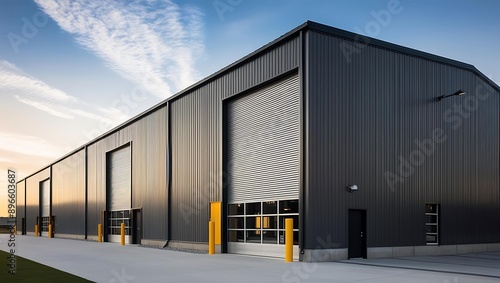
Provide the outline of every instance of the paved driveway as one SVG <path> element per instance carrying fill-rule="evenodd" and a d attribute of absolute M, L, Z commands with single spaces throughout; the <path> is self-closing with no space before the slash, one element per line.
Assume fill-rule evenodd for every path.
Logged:
<path fill-rule="evenodd" d="M 344 262 L 310 263 L 297 262 L 287 263 L 280 259 L 221 254 L 216 255 L 196 254 L 135 246 L 122 246 L 112 243 L 102 243 L 74 240 L 39 238 L 18 235 L 16 239 L 18 255 L 96 282 L 113 282 L 117 283 L 136 282 L 289 282 L 400 282 L 408 283 L 419 282 L 459 283 L 466 282 L 500 282 L 500 253 L 473 254 L 454 257 L 421 257 L 396 259 L 354 260 Z M 7 235 L 0 235 L 0 250 L 8 251 Z M 7 272 L 7 267 L 0 267 L 0 272 Z"/>

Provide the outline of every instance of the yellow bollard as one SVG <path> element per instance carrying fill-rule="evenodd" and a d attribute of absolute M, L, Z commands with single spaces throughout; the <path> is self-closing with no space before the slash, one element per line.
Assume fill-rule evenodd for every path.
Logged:
<path fill-rule="evenodd" d="M 35 225 L 35 236 L 38 237 L 39 235 L 38 229 L 38 225 Z"/>
<path fill-rule="evenodd" d="M 215 254 L 215 222 L 213 221 L 209 221 L 209 254 Z"/>
<path fill-rule="evenodd" d="M 121 223 L 121 245 L 125 245 L 125 224 L 123 223 Z"/>
<path fill-rule="evenodd" d="M 52 238 L 52 224 L 49 224 L 48 229 L 48 238 Z"/>
<path fill-rule="evenodd" d="M 98 224 L 98 241 L 99 243 L 102 242 L 102 224 Z"/>
<path fill-rule="evenodd" d="M 286 219 L 285 220 L 285 262 L 293 262 L 293 218 L 288 218 Z"/>

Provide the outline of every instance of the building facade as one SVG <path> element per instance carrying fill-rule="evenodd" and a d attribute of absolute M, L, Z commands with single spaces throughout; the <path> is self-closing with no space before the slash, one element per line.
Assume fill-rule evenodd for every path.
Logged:
<path fill-rule="evenodd" d="M 311 22 L 306 22 L 278 39 L 84 145 L 37 172 L 18 182 L 18 231 L 33 236 L 36 223 L 46 234 L 48 224 L 53 223 L 54 237 L 96 240 L 98 224 L 103 224 L 105 241 L 116 242 L 120 223 L 126 223 L 127 243 L 207 249 L 208 220 L 216 220 L 217 242 L 222 252 L 278 256 L 283 254 L 284 218 L 294 218 L 295 256 L 306 261 L 326 261 L 362 257 L 371 258 L 500 250 L 500 198 L 499 87 L 471 65 L 459 62 Z"/>

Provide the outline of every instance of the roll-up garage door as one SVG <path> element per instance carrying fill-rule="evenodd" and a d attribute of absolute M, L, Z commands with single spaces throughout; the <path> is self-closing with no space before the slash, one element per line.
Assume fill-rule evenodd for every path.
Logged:
<path fill-rule="evenodd" d="M 299 193 L 299 121 L 300 117 L 299 102 L 299 80 L 297 74 L 256 92 L 229 102 L 227 109 L 227 134 L 228 140 L 227 155 L 230 162 L 230 188 L 228 192 L 228 203 L 245 203 L 259 201 L 290 199 L 298 199 Z"/>
<path fill-rule="evenodd" d="M 49 179 L 40 183 L 41 194 L 40 192 L 41 199 L 41 216 L 44 217 L 49 217 L 50 215 L 50 184 Z"/>
<path fill-rule="evenodd" d="M 108 198 L 109 196 L 108 205 L 108 211 L 127 210 L 131 208 L 131 157 L 130 146 L 127 146 L 109 153 L 108 160 Z"/>
<path fill-rule="evenodd" d="M 48 236 L 48 229 L 50 222 L 50 179 L 40 182 L 40 210 L 41 215 L 40 222 L 40 231 L 42 236 Z"/>

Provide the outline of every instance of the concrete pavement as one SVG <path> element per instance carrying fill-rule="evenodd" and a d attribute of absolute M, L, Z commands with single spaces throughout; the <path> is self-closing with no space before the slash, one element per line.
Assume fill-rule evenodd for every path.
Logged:
<path fill-rule="evenodd" d="M 443 283 L 482 282 L 500 282 L 500 253 L 473 254 L 455 257 L 429 257 L 396 259 L 354 260 L 343 262 L 311 263 L 296 262 L 287 264 L 281 259 L 277 259 L 226 254 L 208 255 L 142 247 L 132 245 L 124 246 L 114 243 L 100 243 L 77 240 L 39 238 L 17 235 L 16 239 L 18 255 L 96 282 L 228 282 L 398 282 L 439 282 Z M 0 235 L 0 249 L 8 252 L 7 240 L 8 235 Z M 7 267 L 0 267 L 0 272 L 7 272 Z"/>

